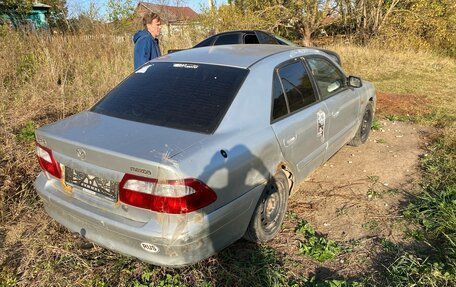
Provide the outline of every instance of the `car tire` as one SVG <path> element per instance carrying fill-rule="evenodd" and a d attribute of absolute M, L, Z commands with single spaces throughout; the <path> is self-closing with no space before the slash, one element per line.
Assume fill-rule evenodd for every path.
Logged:
<path fill-rule="evenodd" d="M 273 176 L 264 189 L 262 194 L 256 207 L 247 230 L 244 236 L 244 238 L 250 241 L 259 243 L 271 240 L 280 230 L 287 207 L 289 192 L 288 180 L 286 176 L 283 172 L 279 172 Z"/>
<path fill-rule="evenodd" d="M 354 137 L 349 143 L 349 145 L 355 146 L 359 146 L 367 141 L 368 138 L 370 133 L 374 114 L 372 104 L 368 102 L 362 117 L 360 125 Z"/>

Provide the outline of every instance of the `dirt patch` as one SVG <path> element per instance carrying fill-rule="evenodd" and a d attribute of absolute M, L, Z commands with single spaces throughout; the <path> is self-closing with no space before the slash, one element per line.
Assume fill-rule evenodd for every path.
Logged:
<path fill-rule="evenodd" d="M 377 111 L 376 111 L 378 115 L 417 115 L 429 112 L 429 109 L 427 108 L 428 102 L 424 97 L 410 94 L 396 94 L 380 92 L 377 92 Z"/>
<path fill-rule="evenodd" d="M 408 239 L 405 235 L 405 225 L 399 212 L 410 200 L 418 189 L 419 178 L 418 161 L 428 140 L 428 129 L 416 125 L 399 122 L 381 121 L 382 129 L 373 131 L 367 143 L 359 147 L 347 146 L 343 148 L 299 186 L 289 199 L 290 216 L 286 218 L 283 231 L 278 238 L 273 240 L 272 247 L 288 255 L 298 268 L 292 268 L 293 272 L 307 276 L 312 275 L 322 279 L 359 278 L 382 268 L 380 252 L 385 241 L 400 245 L 407 245 Z M 299 254 L 295 229 L 297 222 L 302 219 L 306 220 L 321 234 L 344 244 L 350 250 L 343 252 L 335 259 L 322 264 Z"/>

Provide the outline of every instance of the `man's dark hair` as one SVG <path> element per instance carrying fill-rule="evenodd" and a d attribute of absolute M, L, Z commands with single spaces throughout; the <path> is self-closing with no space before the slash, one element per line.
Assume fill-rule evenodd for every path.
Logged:
<path fill-rule="evenodd" d="M 143 17 L 143 24 L 145 28 L 147 26 L 145 25 L 152 23 L 153 20 L 156 19 L 159 21 L 160 21 L 160 16 L 157 14 L 153 12 L 146 12 Z"/>

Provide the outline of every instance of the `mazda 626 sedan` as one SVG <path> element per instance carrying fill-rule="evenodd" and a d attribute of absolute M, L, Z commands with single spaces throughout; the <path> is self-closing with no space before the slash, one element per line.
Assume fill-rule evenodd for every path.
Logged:
<path fill-rule="evenodd" d="M 358 145 L 364 143 L 368 137 L 375 107 L 374 87 L 370 83 L 345 74 L 329 56 L 320 50 L 288 46 L 251 44 L 204 47 L 173 53 L 150 61 L 137 70 L 88 110 L 36 130 L 36 151 L 42 171 L 34 183 L 49 215 L 72 231 L 104 247 L 157 265 L 176 266 L 191 264 L 210 256 L 242 237 L 255 242 L 267 242 L 279 232 L 286 210 L 289 191 L 347 143 Z"/>

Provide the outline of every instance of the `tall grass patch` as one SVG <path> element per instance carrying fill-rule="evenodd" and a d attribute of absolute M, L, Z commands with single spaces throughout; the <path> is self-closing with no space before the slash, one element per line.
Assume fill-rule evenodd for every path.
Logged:
<path fill-rule="evenodd" d="M 456 137 L 453 124 L 436 137 L 429 149 L 429 153 L 424 155 L 421 161 L 421 165 L 424 174 L 423 185 L 423 192 L 404 210 L 404 215 L 418 226 L 419 230 L 414 230 L 411 234 L 418 242 L 422 242 L 428 248 L 413 248 L 402 253 L 388 268 L 387 278 L 391 285 L 396 286 L 456 286 Z"/>

